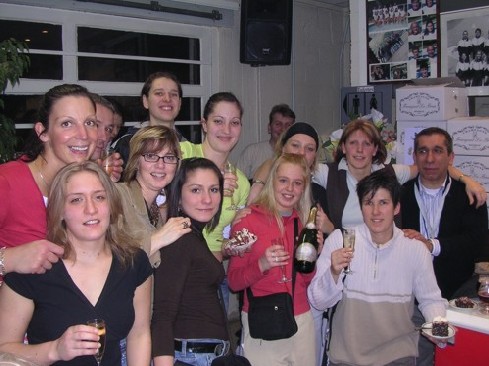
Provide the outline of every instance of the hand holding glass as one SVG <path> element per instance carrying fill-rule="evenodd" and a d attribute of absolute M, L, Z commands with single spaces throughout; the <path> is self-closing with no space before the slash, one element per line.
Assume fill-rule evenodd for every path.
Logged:
<path fill-rule="evenodd" d="M 230 201 L 231 203 L 229 207 L 227 207 L 227 210 L 235 210 L 235 211 L 240 209 L 238 205 L 235 204 L 233 194 L 234 196 L 234 192 L 233 191 L 228 189 L 229 190 L 225 190 L 229 193 Z M 224 172 L 234 174 L 236 177 L 236 167 L 229 161 L 225 163 Z"/>
<path fill-rule="evenodd" d="M 112 155 L 115 153 L 115 149 L 108 147 L 100 152 L 99 164 L 106 172 L 109 176 L 112 174 L 113 168 L 113 163 L 112 159 L 113 159 Z"/>
<path fill-rule="evenodd" d="M 92 326 L 98 329 L 99 340 L 100 346 L 97 353 L 94 356 L 97 362 L 98 366 L 100 366 L 101 361 L 104 353 L 106 336 L 106 330 L 105 321 L 101 319 L 94 319 L 87 322 L 87 325 Z"/>
<path fill-rule="evenodd" d="M 280 283 L 284 283 L 289 282 L 292 280 L 286 276 L 286 269 L 285 265 L 281 265 L 280 267 L 281 273 L 281 278 L 276 282 Z M 273 239 L 271 243 L 272 246 L 279 245 L 283 248 L 284 248 L 284 246 L 282 238 L 275 238 L 277 239 Z M 275 261 L 278 262 L 279 257 L 275 256 Z"/>
<path fill-rule="evenodd" d="M 343 248 L 347 249 L 352 253 L 353 253 L 355 244 L 355 230 L 353 229 L 343 229 Z M 350 269 L 350 265 L 349 265 L 345 268 L 344 273 L 347 274 L 351 274 L 352 270 Z"/>

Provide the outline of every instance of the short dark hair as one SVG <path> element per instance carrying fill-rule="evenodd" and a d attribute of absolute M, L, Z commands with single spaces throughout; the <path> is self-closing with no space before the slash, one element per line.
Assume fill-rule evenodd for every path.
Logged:
<path fill-rule="evenodd" d="M 269 126 L 272 122 L 275 114 L 279 113 L 280 114 L 286 117 L 293 118 L 295 122 L 296 117 L 294 111 L 286 104 L 280 104 L 273 106 L 269 115 Z"/>
<path fill-rule="evenodd" d="M 218 167 L 211 160 L 204 158 L 198 158 L 197 157 L 184 159 L 182 161 L 180 167 L 177 171 L 171 184 L 168 196 L 168 218 L 181 216 L 180 205 L 182 194 L 182 188 L 188 178 L 189 173 L 194 172 L 198 169 L 210 170 L 214 172 L 218 178 L 219 184 L 219 189 L 221 196 L 221 201 L 218 210 L 206 227 L 210 230 L 213 230 L 218 224 L 220 217 L 222 208 L 224 179 L 222 174 Z"/>
<path fill-rule="evenodd" d="M 386 189 L 390 193 L 394 207 L 400 202 L 400 198 L 401 186 L 396 177 L 393 173 L 385 169 L 381 169 L 372 173 L 368 176 L 359 181 L 357 185 L 357 193 L 361 207 L 363 202 L 367 197 L 372 198 L 379 189 L 382 188 Z"/>
<path fill-rule="evenodd" d="M 444 137 L 445 141 L 445 146 L 449 155 L 453 152 L 453 142 L 452 138 L 448 132 L 440 128 L 436 127 L 431 127 L 424 129 L 416 134 L 414 141 L 414 152 L 416 153 L 417 150 L 419 146 L 419 141 L 420 137 L 427 136 L 437 135 L 441 135 Z"/>

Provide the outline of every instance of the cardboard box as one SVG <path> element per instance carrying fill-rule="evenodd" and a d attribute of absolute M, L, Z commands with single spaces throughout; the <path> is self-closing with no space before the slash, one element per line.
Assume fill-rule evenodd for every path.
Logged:
<path fill-rule="evenodd" d="M 454 161 L 453 165 L 460 170 L 465 174 L 471 177 L 482 184 L 485 188 L 486 192 L 489 192 L 489 157 L 485 156 L 477 156 L 459 155 L 455 155 Z"/>
<path fill-rule="evenodd" d="M 438 120 L 447 120 L 456 117 L 468 116 L 468 103 L 467 92 L 465 88 L 456 86 L 451 82 L 447 82 L 442 84 L 436 85 L 428 84 L 424 85 L 416 84 L 404 86 L 396 90 L 396 117 L 397 121 Z M 436 82 L 437 79 L 430 79 Z"/>
<path fill-rule="evenodd" d="M 486 159 L 489 161 L 489 117 L 462 117 L 449 120 L 447 124 L 447 130 L 452 137 L 453 141 L 454 151 L 455 155 L 467 155 L 488 156 Z"/>
<path fill-rule="evenodd" d="M 414 163 L 412 155 L 414 146 L 414 139 L 417 133 L 426 128 L 431 127 L 438 127 L 446 130 L 447 126 L 447 120 L 443 120 L 441 121 L 397 121 L 397 139 L 399 151 L 397 156 L 396 163 L 410 165 Z"/>

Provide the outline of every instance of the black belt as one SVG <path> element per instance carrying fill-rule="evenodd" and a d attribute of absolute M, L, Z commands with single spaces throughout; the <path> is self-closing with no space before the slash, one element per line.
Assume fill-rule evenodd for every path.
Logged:
<path fill-rule="evenodd" d="M 212 342 L 208 343 L 192 342 L 186 342 L 186 351 L 192 353 L 216 353 L 216 347 L 221 346 L 220 352 L 224 346 L 222 342 Z M 181 352 L 183 349 L 183 342 L 179 340 L 174 340 L 174 344 L 175 350 Z"/>

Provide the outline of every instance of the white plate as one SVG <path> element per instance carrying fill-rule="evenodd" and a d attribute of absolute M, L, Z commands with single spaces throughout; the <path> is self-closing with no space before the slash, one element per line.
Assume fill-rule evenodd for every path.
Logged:
<path fill-rule="evenodd" d="M 447 340 L 454 336 L 455 334 L 455 330 L 449 323 L 448 328 L 448 336 L 445 337 L 441 336 L 434 336 L 432 333 L 432 322 L 427 322 L 422 325 L 422 329 L 421 329 L 423 333 L 435 339 L 440 340 Z"/>
<path fill-rule="evenodd" d="M 462 311 L 469 312 L 473 310 L 477 309 L 477 304 L 472 298 L 471 300 L 474 305 L 473 307 L 469 308 L 465 308 L 456 306 L 455 300 L 457 299 L 453 299 L 449 301 L 449 306 L 455 309 Z"/>

